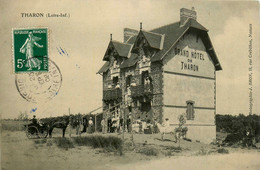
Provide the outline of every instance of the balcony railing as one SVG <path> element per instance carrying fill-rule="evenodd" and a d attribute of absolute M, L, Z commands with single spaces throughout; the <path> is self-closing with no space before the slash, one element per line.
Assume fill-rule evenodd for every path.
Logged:
<path fill-rule="evenodd" d="M 116 100 L 122 98 L 122 89 L 118 88 L 112 88 L 114 89 L 104 90 L 103 93 L 103 100 L 105 101 L 112 100 Z"/>
<path fill-rule="evenodd" d="M 151 84 L 146 84 L 148 85 L 145 85 L 131 86 L 130 90 L 131 88 L 131 94 L 132 98 L 141 97 L 148 96 L 148 97 L 152 95 L 152 88 Z"/>

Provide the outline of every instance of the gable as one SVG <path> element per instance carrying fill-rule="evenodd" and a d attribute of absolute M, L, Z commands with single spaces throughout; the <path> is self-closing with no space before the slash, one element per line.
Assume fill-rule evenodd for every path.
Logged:
<path fill-rule="evenodd" d="M 112 41 L 111 40 L 107 48 L 107 49 L 103 58 L 104 61 L 109 61 L 110 56 L 113 55 L 113 56 L 118 55 L 117 51 L 116 51 Z"/>
<path fill-rule="evenodd" d="M 188 31 L 183 35 L 172 49 L 168 53 L 166 57 L 165 56 L 163 61 L 164 65 L 164 71 L 165 71 L 182 74 L 198 76 L 206 77 L 215 79 L 215 65 L 211 57 L 207 51 L 206 46 L 200 33 L 193 31 Z"/>
<path fill-rule="evenodd" d="M 136 40 L 132 43 L 134 44 L 131 52 L 136 53 L 137 53 L 139 48 L 145 46 L 149 46 L 149 47 L 157 50 L 161 50 L 163 47 L 164 39 L 164 35 L 151 32 L 147 32 L 147 31 L 140 30 L 136 38 L 132 38 Z"/>
<path fill-rule="evenodd" d="M 111 55 L 116 56 L 127 57 L 129 53 L 131 46 L 130 44 L 123 43 L 115 41 L 110 41 L 103 59 L 105 61 L 109 61 L 109 56 Z"/>
<path fill-rule="evenodd" d="M 162 50 L 157 53 L 152 59 L 152 62 L 164 60 L 165 56 L 167 56 L 169 51 L 173 49 L 172 48 L 184 34 L 186 34 L 188 31 L 193 30 L 199 33 L 206 47 L 207 51 L 210 55 L 215 66 L 216 70 L 222 70 L 222 68 L 220 64 L 212 44 L 209 37 L 208 33 L 208 30 L 195 20 L 193 19 L 189 19 L 186 23 L 185 25 L 180 27 L 180 22 L 178 22 L 161 27 L 150 31 L 153 32 L 161 34 L 165 34 L 164 46 Z"/>

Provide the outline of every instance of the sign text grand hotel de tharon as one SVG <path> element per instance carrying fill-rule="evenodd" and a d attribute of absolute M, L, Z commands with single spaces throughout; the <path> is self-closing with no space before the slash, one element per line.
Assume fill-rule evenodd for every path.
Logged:
<path fill-rule="evenodd" d="M 199 60 L 204 61 L 204 54 L 199 52 L 194 49 L 185 49 L 175 48 L 175 55 L 179 55 L 183 56 L 187 58 L 187 62 L 185 62 L 181 61 L 181 68 L 182 70 L 186 70 L 199 71 L 199 66 L 195 64 L 192 63 L 192 60 Z"/>

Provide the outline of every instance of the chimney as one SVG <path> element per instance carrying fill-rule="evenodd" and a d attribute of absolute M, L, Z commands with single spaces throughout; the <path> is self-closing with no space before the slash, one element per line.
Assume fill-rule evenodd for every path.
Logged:
<path fill-rule="evenodd" d="M 184 26 L 186 22 L 189 18 L 191 18 L 195 20 L 197 19 L 197 14 L 194 7 L 192 7 L 191 11 L 190 9 L 182 8 L 180 10 L 180 26 Z"/>
<path fill-rule="evenodd" d="M 133 29 L 128 28 L 124 28 L 124 43 L 128 43 L 126 42 L 132 37 L 136 35 L 138 35 L 138 31 Z"/>

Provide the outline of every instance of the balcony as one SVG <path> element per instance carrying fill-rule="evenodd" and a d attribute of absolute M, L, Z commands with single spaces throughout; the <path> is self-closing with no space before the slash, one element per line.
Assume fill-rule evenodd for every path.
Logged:
<path fill-rule="evenodd" d="M 104 101 L 113 100 L 121 99 L 122 97 L 122 89 L 118 88 L 112 88 L 114 89 L 104 90 L 103 93 L 103 99 Z"/>
<path fill-rule="evenodd" d="M 120 69 L 119 65 L 115 64 L 113 64 L 113 65 L 110 70 L 111 70 L 111 74 L 116 74 L 120 73 Z"/>
<path fill-rule="evenodd" d="M 148 97 L 150 98 L 152 95 L 152 88 L 151 84 L 146 84 L 148 85 L 145 85 L 131 86 L 130 90 L 131 88 L 131 94 L 132 98 L 143 97 L 147 96 Z"/>

